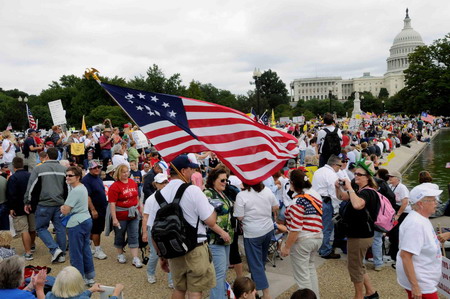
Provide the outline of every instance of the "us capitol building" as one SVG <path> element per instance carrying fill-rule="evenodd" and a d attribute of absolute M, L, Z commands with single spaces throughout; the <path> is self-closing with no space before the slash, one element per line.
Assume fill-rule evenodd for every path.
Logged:
<path fill-rule="evenodd" d="M 330 91 L 339 100 L 346 101 L 353 92 L 370 92 L 377 98 L 381 88 L 386 88 L 390 96 L 394 95 L 404 87 L 404 83 L 405 77 L 403 72 L 409 65 L 407 56 L 414 51 L 416 47 L 424 45 L 421 35 L 411 27 L 411 20 L 408 14 L 408 9 L 406 9 L 406 16 L 404 20 L 404 26 L 401 32 L 397 34 L 390 49 L 390 55 L 387 59 L 387 72 L 382 76 L 371 76 L 370 73 L 364 73 L 362 77 L 345 80 L 340 77 L 320 77 L 295 79 L 290 85 L 291 89 L 291 106 L 295 106 L 300 99 L 306 100 L 317 99 L 328 99 Z"/>

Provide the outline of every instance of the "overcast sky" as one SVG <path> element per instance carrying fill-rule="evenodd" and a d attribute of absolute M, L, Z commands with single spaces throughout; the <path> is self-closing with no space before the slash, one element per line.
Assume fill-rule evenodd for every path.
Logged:
<path fill-rule="evenodd" d="M 294 0 L 276 1 L 257 0 L 234 1 L 205 0 L 201 1 L 117 1 L 80 0 L 76 1 L 47 0 L 31 1 L 0 1 L 0 87 L 4 89 L 17 88 L 29 93 L 36 94 L 63 75 L 82 75 L 86 67 L 96 67 L 102 75 L 112 77 L 117 75 L 129 79 L 146 72 L 149 66 L 156 64 L 169 76 L 174 73 L 180 73 L 185 86 L 193 79 L 239 94 L 244 94 L 253 87 L 249 85 L 254 68 L 259 67 L 262 71 L 270 69 L 275 70 L 288 87 L 294 78 L 321 76 L 341 76 L 345 78 L 360 77 L 364 71 L 375 75 L 383 75 L 386 70 L 386 60 L 395 35 L 401 31 L 407 6 L 412 20 L 412 27 L 421 34 L 424 42 L 428 44 L 450 32 L 449 0 L 419 1 L 392 0 L 340 1 L 331 0 L 307 1 Z"/>

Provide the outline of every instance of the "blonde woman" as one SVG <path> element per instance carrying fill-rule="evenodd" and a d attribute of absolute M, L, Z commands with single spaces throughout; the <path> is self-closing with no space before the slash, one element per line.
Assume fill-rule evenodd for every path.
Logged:
<path fill-rule="evenodd" d="M 92 293 L 97 292 L 104 292 L 101 288 L 99 283 L 94 284 L 92 287 L 85 291 L 85 286 L 84 281 L 79 271 L 75 267 L 69 266 L 61 270 L 57 276 L 51 292 L 47 293 L 45 299 L 60 299 L 64 298 L 79 299 L 86 299 L 91 298 Z M 113 294 L 108 298 L 113 299 L 117 299 L 124 287 L 122 284 L 116 284 Z"/>
<path fill-rule="evenodd" d="M 5 164 L 7 164 L 8 168 L 10 169 L 11 173 L 13 172 L 12 161 L 13 159 L 16 155 L 16 141 L 14 136 L 9 130 L 5 130 L 2 134 L 3 140 L 2 144 L 3 154 L 3 160 Z"/>

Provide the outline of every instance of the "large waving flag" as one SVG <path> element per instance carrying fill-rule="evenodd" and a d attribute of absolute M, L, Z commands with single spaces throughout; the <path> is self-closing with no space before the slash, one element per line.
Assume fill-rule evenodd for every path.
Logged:
<path fill-rule="evenodd" d="M 33 129 L 37 129 L 37 124 L 27 104 L 26 105 L 27 116 L 28 118 L 29 124 L 29 128 Z"/>
<path fill-rule="evenodd" d="M 426 122 L 431 123 L 434 121 L 435 117 L 431 115 L 424 112 L 422 112 L 421 115 L 421 120 Z"/>
<path fill-rule="evenodd" d="M 263 125 L 251 119 L 243 113 L 227 107 L 207 102 L 176 96 L 148 92 L 116 86 L 104 83 L 99 84 L 108 92 L 140 128 L 163 157 L 169 162 L 180 154 L 192 152 L 211 151 L 215 152 L 221 161 L 226 165 L 244 182 L 248 184 L 254 184 L 262 181 L 283 167 L 286 160 L 293 158 L 298 154 L 297 139 L 291 135 Z"/>

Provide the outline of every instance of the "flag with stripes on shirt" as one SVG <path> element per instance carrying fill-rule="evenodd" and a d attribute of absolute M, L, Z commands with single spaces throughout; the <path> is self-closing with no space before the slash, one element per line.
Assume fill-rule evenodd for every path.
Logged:
<path fill-rule="evenodd" d="M 181 153 L 196 153 L 204 151 L 214 151 L 220 160 L 228 167 L 244 182 L 248 184 L 259 183 L 283 167 L 286 160 L 296 157 L 298 153 L 297 140 L 294 136 L 270 127 L 265 126 L 251 119 L 243 113 L 227 107 L 207 102 L 183 97 L 148 92 L 101 83 L 100 84 L 140 128 L 166 161 L 169 162 Z"/>
<path fill-rule="evenodd" d="M 30 109 L 29 109 L 28 105 L 26 105 L 27 115 L 29 123 L 29 128 L 33 129 L 37 129 L 37 124 L 32 114 Z"/>

